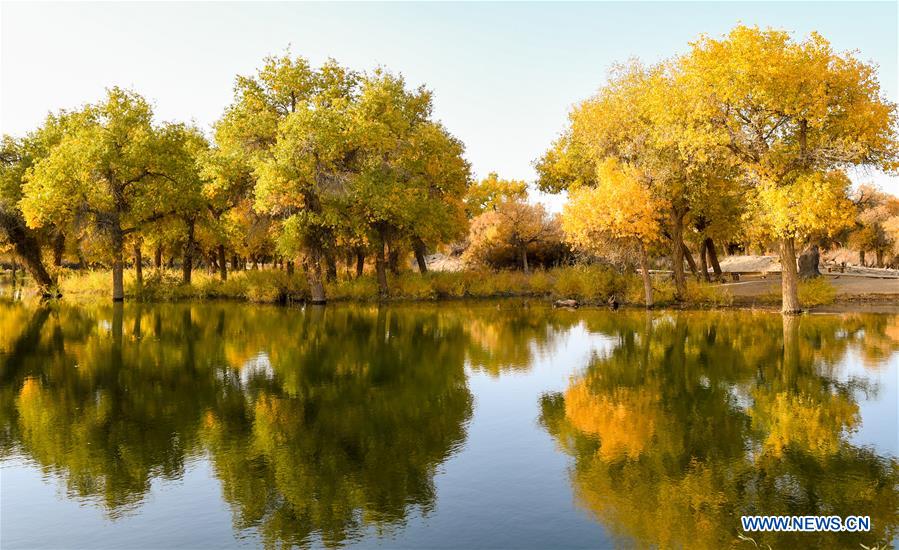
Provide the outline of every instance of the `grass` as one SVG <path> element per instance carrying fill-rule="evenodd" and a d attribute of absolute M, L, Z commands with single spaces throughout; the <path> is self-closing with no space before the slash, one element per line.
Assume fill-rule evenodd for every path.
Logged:
<path fill-rule="evenodd" d="M 837 294 L 836 288 L 824 277 L 816 277 L 818 278 L 800 280 L 798 284 L 798 293 L 799 301 L 803 308 L 820 306 L 833 304 L 836 300 Z M 761 297 L 761 302 L 774 305 L 780 305 L 782 301 L 780 286 Z"/>
<path fill-rule="evenodd" d="M 545 299 L 574 299 L 584 304 L 604 305 L 613 295 L 620 304 L 643 305 L 643 288 L 639 276 L 633 273 L 625 274 L 606 266 L 592 265 L 578 265 L 525 274 L 517 271 L 476 271 L 416 273 L 406 272 L 388 277 L 391 301 L 429 301 L 470 298 L 527 297 Z M 143 285 L 137 285 L 133 269 L 125 272 L 125 299 L 149 302 L 214 299 L 233 299 L 259 303 L 280 303 L 305 300 L 309 294 L 305 276 L 299 271 L 291 275 L 279 270 L 254 270 L 231 272 L 225 282 L 204 270 L 194 271 L 191 285 L 182 285 L 180 271 L 145 269 Z M 95 271 L 64 271 L 60 277 L 60 286 L 65 296 L 106 298 L 110 294 L 111 276 L 108 270 Z M 326 295 L 330 301 L 374 302 L 378 299 L 377 281 L 372 274 L 357 278 L 342 277 L 335 281 L 325 283 Z M 703 284 L 689 281 L 686 304 L 704 307 L 729 306 L 733 300 L 729 293 L 718 285 Z M 674 305 L 674 289 L 670 280 L 657 278 L 654 283 L 656 306 Z"/>
<path fill-rule="evenodd" d="M 833 304 L 835 302 L 837 293 L 835 288 L 825 277 L 820 277 L 813 279 L 800 281 L 798 288 L 798 292 L 800 303 L 805 307 L 809 307 Z"/>

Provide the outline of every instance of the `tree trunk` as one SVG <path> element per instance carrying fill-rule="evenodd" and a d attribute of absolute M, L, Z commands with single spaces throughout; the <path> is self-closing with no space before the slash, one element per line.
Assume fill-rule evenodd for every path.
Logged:
<path fill-rule="evenodd" d="M 864 251 L 863 249 L 859 251 L 859 264 L 861 267 L 865 267 L 865 249 Z"/>
<path fill-rule="evenodd" d="M 707 241 L 703 240 L 700 245 L 699 251 L 700 261 L 700 270 L 703 278 L 706 283 L 711 282 L 711 280 L 708 269 L 707 254 Z"/>
<path fill-rule="evenodd" d="M 388 268 L 393 275 L 398 275 L 400 270 L 399 265 L 399 251 L 393 242 L 388 241 L 388 255 L 387 260 L 388 264 Z"/>
<path fill-rule="evenodd" d="M 187 220 L 187 231 L 186 240 L 183 251 L 182 270 L 182 284 L 190 284 L 192 279 L 193 259 L 195 244 L 195 219 Z"/>
<path fill-rule="evenodd" d="M 712 239 L 709 237 L 705 239 L 706 249 L 708 256 L 710 262 L 717 279 L 721 280 L 723 274 L 718 259 L 714 243 Z"/>
<path fill-rule="evenodd" d="M 334 254 L 330 250 L 326 250 L 324 253 L 326 264 L 326 280 L 331 283 L 337 279 L 337 267 L 336 260 Z"/>
<path fill-rule="evenodd" d="M 76 245 L 76 252 L 78 259 L 79 269 L 86 269 L 88 265 L 82 249 L 81 243 L 79 240 Z"/>
<path fill-rule="evenodd" d="M 675 286 L 675 299 L 678 301 L 683 301 L 686 294 L 686 282 L 684 270 L 684 254 L 683 233 L 683 220 L 684 214 L 677 208 L 672 211 L 672 240 L 671 244 L 672 250 L 672 264 L 673 278 Z"/>
<path fill-rule="evenodd" d="M 417 237 L 413 237 L 413 249 L 420 273 L 427 273 L 428 269 L 425 256 L 426 252 L 426 247 L 423 241 Z"/>
<path fill-rule="evenodd" d="M 651 308 L 654 302 L 653 297 L 653 292 L 650 274 L 649 271 L 649 264 L 647 252 L 644 244 L 641 240 L 639 243 L 640 255 L 640 266 L 641 270 L 645 296 L 645 302 L 646 308 Z"/>
<path fill-rule="evenodd" d="M 882 268 L 884 267 L 883 262 L 884 252 L 883 254 L 883 249 L 876 249 L 875 252 L 876 260 L 876 264 L 875 264 L 877 268 Z"/>
<path fill-rule="evenodd" d="M 48 298 L 58 294 L 58 290 L 52 289 L 57 283 L 44 266 L 42 259 L 40 245 L 37 239 L 21 217 L 0 209 L 0 229 L 12 244 L 16 255 L 23 261 L 26 269 L 32 277 L 42 297 Z"/>
<path fill-rule="evenodd" d="M 387 280 L 386 267 L 385 250 L 386 240 L 382 231 L 375 246 L 377 279 L 379 292 L 379 299 L 387 299 L 389 290 Z"/>
<path fill-rule="evenodd" d="M 782 313 L 787 314 L 797 314 L 801 312 L 798 296 L 798 278 L 794 239 L 792 238 L 783 238 L 780 243 L 780 257 L 782 268 Z"/>
<path fill-rule="evenodd" d="M 124 288 L 123 273 L 124 269 L 123 252 L 124 237 L 117 221 L 116 220 L 115 226 L 111 229 L 112 233 L 111 237 L 113 258 L 112 263 L 112 271 L 113 285 L 112 298 L 113 302 L 122 302 L 124 299 Z"/>
<path fill-rule="evenodd" d="M 322 255 L 320 244 L 310 245 L 307 261 L 308 265 L 307 274 L 307 278 L 310 289 L 310 302 L 314 305 L 326 304 L 326 297 L 322 281 L 321 255 Z"/>
<path fill-rule="evenodd" d="M 252 269 L 254 270 L 258 270 L 259 266 L 258 261 L 258 257 L 254 255 L 252 258 Z"/>
<path fill-rule="evenodd" d="M 237 254 L 231 254 L 231 271 L 240 271 L 240 258 L 237 257 Z"/>
<path fill-rule="evenodd" d="M 520 264 L 524 273 L 527 274 L 529 273 L 529 267 L 527 255 L 527 244 L 519 244 L 518 247 L 518 252 Z"/>
<path fill-rule="evenodd" d="M 365 252 L 361 250 L 356 251 L 356 279 L 362 276 L 364 272 Z"/>
<path fill-rule="evenodd" d="M 803 251 L 798 260 L 798 274 L 800 278 L 805 279 L 815 278 L 821 276 L 819 269 L 819 263 L 820 257 L 818 245 L 812 245 Z"/>
<path fill-rule="evenodd" d="M 157 270 L 161 270 L 163 263 L 162 259 L 163 251 L 163 247 L 161 244 L 157 244 L 154 254 L 154 265 Z"/>
<path fill-rule="evenodd" d="M 60 232 L 56 236 L 53 242 L 54 266 L 58 267 L 62 266 L 63 258 L 65 250 L 65 235 Z"/>
<path fill-rule="evenodd" d="M 220 279 L 223 281 L 227 281 L 227 263 L 225 249 L 224 245 L 220 244 L 218 247 L 218 258 Z"/>
<path fill-rule="evenodd" d="M 294 261 L 289 259 L 286 263 L 286 272 L 288 276 L 292 276 L 294 273 Z"/>
<path fill-rule="evenodd" d="M 696 266 L 696 260 L 693 259 L 693 254 L 690 253 L 690 250 L 683 241 L 680 243 L 684 245 L 684 259 L 687 260 L 687 265 L 690 269 L 691 272 L 698 282 L 699 278 L 699 270 Z"/>
<path fill-rule="evenodd" d="M 142 269 L 142 251 L 140 243 L 134 245 L 134 258 L 135 270 L 136 282 L 138 286 L 142 286 L 143 282 Z"/>

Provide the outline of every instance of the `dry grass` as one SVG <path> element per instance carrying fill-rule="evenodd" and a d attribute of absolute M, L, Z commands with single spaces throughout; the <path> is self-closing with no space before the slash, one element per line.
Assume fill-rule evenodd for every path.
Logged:
<path fill-rule="evenodd" d="M 560 299 L 574 299 L 586 304 L 604 304 L 612 295 L 622 304 L 643 305 L 642 284 L 637 274 L 624 274 L 606 266 L 592 265 L 579 265 L 525 274 L 517 271 L 475 271 L 416 273 L 410 272 L 389 276 L 389 299 L 399 301 L 429 301 L 468 298 L 526 297 Z M 195 271 L 191 285 L 182 285 L 180 271 L 146 269 L 143 285 L 137 285 L 133 271 L 125 270 L 125 291 L 127 299 L 146 301 L 171 301 L 212 299 L 216 298 L 244 300 L 256 303 L 283 303 L 289 301 L 302 301 L 308 297 L 308 285 L 301 271 L 289 276 L 283 270 L 252 270 L 229 273 L 228 281 L 220 281 L 218 276 L 201 270 Z M 65 296 L 85 296 L 106 297 L 110 294 L 111 278 L 109 271 L 68 271 L 62 274 L 60 285 Z M 366 275 L 360 278 L 342 277 L 325 285 L 327 298 L 333 301 L 378 301 L 378 291 L 375 275 Z M 718 286 L 692 282 L 688 284 L 688 304 L 702 306 L 727 306 L 733 302 L 730 293 Z M 674 290 L 670 280 L 657 278 L 654 282 L 656 304 L 663 306 L 673 303 Z"/>

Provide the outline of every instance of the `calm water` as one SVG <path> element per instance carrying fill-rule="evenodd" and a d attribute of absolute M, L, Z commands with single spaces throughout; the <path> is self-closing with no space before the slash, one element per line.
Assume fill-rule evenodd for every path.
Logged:
<path fill-rule="evenodd" d="M 701 313 L 558 311 L 509 303 L 378 307 L 338 306 L 303 310 L 234 304 L 58 306 L 49 310 L 0 301 L 0 544 L 3 548 L 70 547 L 110 548 L 272 546 L 563 548 L 643 547 L 754 548 L 752 542 L 738 540 L 740 514 L 871 515 L 873 531 L 865 534 L 754 534 L 754 540 L 774 547 L 850 547 L 895 543 L 899 522 L 899 445 L 897 441 L 899 315 L 816 315 L 785 321 L 778 314 L 737 312 Z"/>

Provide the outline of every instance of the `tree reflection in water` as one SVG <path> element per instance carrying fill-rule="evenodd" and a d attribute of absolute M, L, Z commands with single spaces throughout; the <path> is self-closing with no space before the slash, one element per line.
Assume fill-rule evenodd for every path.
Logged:
<path fill-rule="evenodd" d="M 155 479 L 180 479 L 193 459 L 209 460 L 233 514 L 235 530 L 258 532 L 266 545 L 341 545 L 372 533 L 393 533 L 416 515 L 432 513 L 438 500 L 434 479 L 439 468 L 464 445 L 473 406 L 467 371 L 500 379 L 507 372 L 525 372 L 576 326 L 613 338 L 610 352 L 594 356 L 565 392 L 543 398 L 541 422 L 574 461 L 570 480 L 579 501 L 627 545 L 720 547 L 735 544 L 740 514 L 868 514 L 876 532 L 865 535 L 755 535 L 771 545 L 840 546 L 885 541 L 896 533 L 899 472 L 895 458 L 850 444 L 849 434 L 861 425 L 858 394 L 879 389 L 840 370 L 846 356 L 875 370 L 899 351 L 896 317 L 868 315 L 806 317 L 782 321 L 780 315 L 741 313 L 654 314 L 595 311 L 566 312 L 504 305 L 280 308 L 223 303 L 30 307 L 0 301 L 0 457 L 23 456 L 63 483 L 70 498 L 91 501 L 113 518 L 136 512 Z"/>
<path fill-rule="evenodd" d="M 2 353 L 2 448 L 5 456 L 17 451 L 35 460 L 45 472 L 64 480 L 69 496 L 97 501 L 113 517 L 126 513 L 142 500 L 154 478 L 179 478 L 188 459 L 208 453 L 239 528 L 257 528 L 267 543 L 307 544 L 317 536 L 327 545 L 338 545 L 370 525 L 380 530 L 401 524 L 413 506 L 425 514 L 435 506 L 433 479 L 437 467 L 462 445 L 473 402 L 465 380 L 466 335 L 460 319 L 445 319 L 432 308 L 397 313 L 375 308 L 284 310 L 223 306 L 114 306 L 85 309 L 64 306 L 33 310 L 4 303 Z"/>
<path fill-rule="evenodd" d="M 899 466 L 896 459 L 850 443 L 848 435 L 860 425 L 858 393 L 878 390 L 860 379 L 840 377 L 840 361 L 851 349 L 872 365 L 899 350 L 895 334 L 898 318 L 874 315 L 785 317 L 765 314 L 693 313 L 660 316 L 640 313 L 586 320 L 592 330 L 615 336 L 618 344 L 607 354 L 594 356 L 585 370 L 574 376 L 566 392 L 543 397 L 541 422 L 574 461 L 570 477 L 578 501 L 628 546 L 718 548 L 739 544 L 740 515 L 871 515 L 872 533 L 751 533 L 754 541 L 774 547 L 855 547 L 891 541 L 899 526 Z"/>

